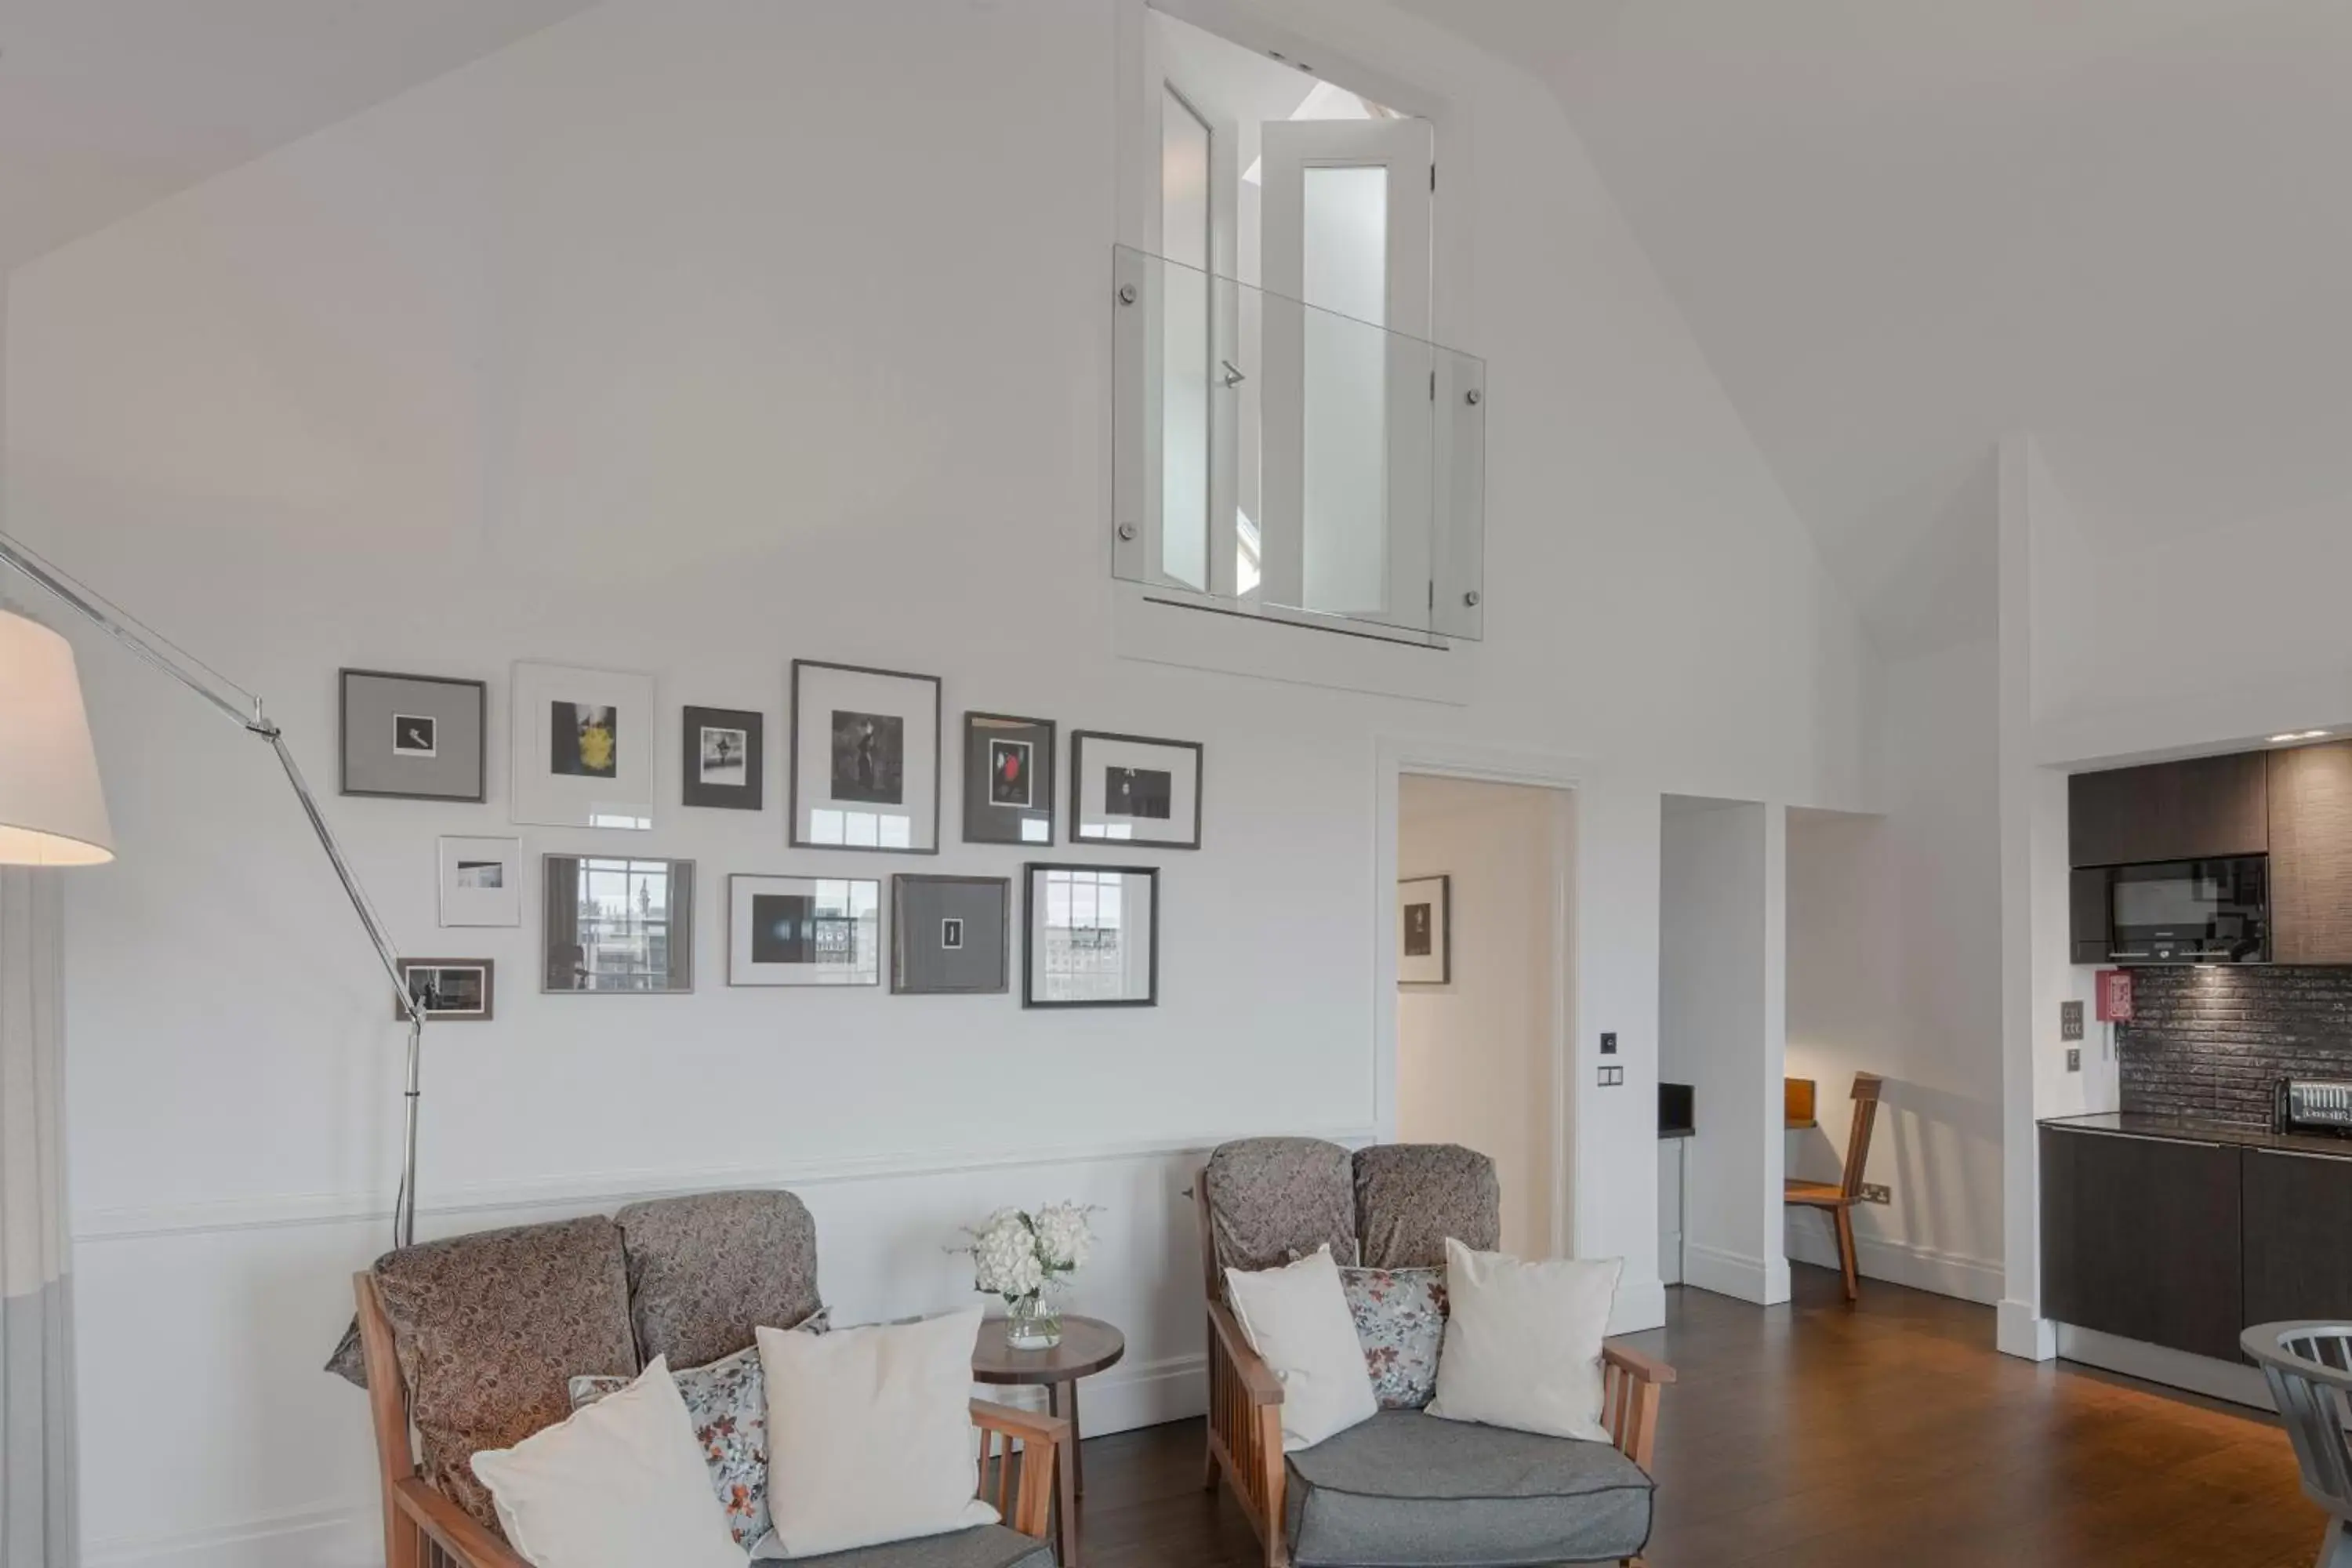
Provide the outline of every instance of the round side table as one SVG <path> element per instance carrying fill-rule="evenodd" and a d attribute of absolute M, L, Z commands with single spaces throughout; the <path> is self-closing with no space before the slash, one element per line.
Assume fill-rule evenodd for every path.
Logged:
<path fill-rule="evenodd" d="M 1069 1422 L 1071 1440 L 1068 1462 L 1059 1467 L 1055 1504 L 1057 1556 L 1062 1568 L 1077 1568 L 1078 1528 L 1076 1500 L 1083 1491 L 1077 1390 L 1078 1380 L 1117 1364 L 1126 1349 L 1122 1331 L 1109 1323 L 1086 1317 L 1064 1316 L 1062 1342 L 1049 1350 L 1014 1350 L 1007 1342 L 1005 1320 L 990 1318 L 981 1327 L 972 1363 L 973 1380 L 983 1384 L 1044 1386 L 1050 1414 Z"/>

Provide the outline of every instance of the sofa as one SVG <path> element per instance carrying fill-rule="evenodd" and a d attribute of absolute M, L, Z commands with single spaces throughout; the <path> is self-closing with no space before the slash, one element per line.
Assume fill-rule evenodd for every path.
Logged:
<path fill-rule="evenodd" d="M 578 1374 L 634 1374 L 658 1354 L 676 1367 L 696 1366 L 752 1345 L 757 1326 L 792 1326 L 818 1310 L 815 1232 L 805 1205 L 785 1191 L 708 1194 L 632 1205 L 617 1214 L 467 1235 L 394 1251 L 355 1278 L 357 1354 L 330 1364 L 364 1381 L 380 1458 L 386 1568 L 528 1568 L 503 1541 L 492 1500 L 468 1466 L 475 1451 L 505 1447 L 571 1414 L 567 1380 Z M 981 1437 L 982 1497 L 995 1504 L 1005 1523 L 798 1562 L 824 1568 L 1053 1568 L 1055 1553 L 1046 1537 L 1058 1464 L 1069 1443 L 1067 1423 L 975 1400 L 971 1417 Z"/>
<path fill-rule="evenodd" d="M 1259 1138 L 1220 1145 L 1196 1180 L 1208 1321 L 1210 1382 L 1207 1484 L 1230 1483 L 1263 1543 L 1267 1568 L 1546 1568 L 1569 1563 L 1636 1563 L 1649 1540 L 1654 1487 L 1649 1472 L 1660 1389 L 1675 1379 L 1670 1366 L 1612 1345 L 1603 1350 L 1606 1443 L 1570 1440 L 1429 1416 L 1415 1409 L 1389 1410 L 1307 1448 L 1286 1455 L 1281 1449 L 1282 1384 L 1252 1348 L 1225 1300 L 1224 1270 L 1276 1268 L 1328 1245 L 1338 1262 L 1382 1268 L 1443 1267 L 1448 1236 L 1476 1250 L 1495 1250 L 1500 1233 L 1499 1184 L 1490 1158 L 1457 1145 L 1380 1144 L 1355 1151 L 1312 1139 Z"/>

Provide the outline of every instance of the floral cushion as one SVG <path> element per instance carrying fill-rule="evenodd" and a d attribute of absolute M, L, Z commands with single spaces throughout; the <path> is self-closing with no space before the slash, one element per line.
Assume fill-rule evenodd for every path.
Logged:
<path fill-rule="evenodd" d="M 1448 1313 L 1446 1272 L 1443 1268 L 1351 1268 L 1341 1269 L 1343 1286 L 1380 1409 L 1420 1409 L 1430 1404 L 1434 1394 L 1439 1360 Z"/>
<path fill-rule="evenodd" d="M 748 1551 L 770 1531 L 767 1405 L 761 1363 L 755 1345 L 699 1367 L 680 1369 L 672 1373 L 705 1455 L 713 1488 L 724 1510 L 729 1528 L 738 1544 Z M 575 1411 L 630 1385 L 632 1378 L 606 1375 L 582 1375 L 571 1378 L 567 1390 Z M 822 1308 L 795 1326 L 800 1332 L 823 1333 L 830 1329 L 829 1310 Z"/>

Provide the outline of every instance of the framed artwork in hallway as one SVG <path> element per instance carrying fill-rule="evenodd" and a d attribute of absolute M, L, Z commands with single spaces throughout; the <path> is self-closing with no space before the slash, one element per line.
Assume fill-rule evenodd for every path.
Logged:
<path fill-rule="evenodd" d="M 1440 875 L 1403 880 L 1399 883 L 1399 940 L 1398 979 L 1400 984 L 1442 985 L 1451 984 L 1451 876 Z"/>

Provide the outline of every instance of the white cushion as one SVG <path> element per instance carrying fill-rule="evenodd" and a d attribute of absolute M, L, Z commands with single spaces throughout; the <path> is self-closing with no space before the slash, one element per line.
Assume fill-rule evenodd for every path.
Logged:
<path fill-rule="evenodd" d="M 1604 1389 L 1600 1360 L 1622 1259 L 1525 1262 L 1500 1253 L 1476 1252 L 1448 1237 L 1446 1246 L 1450 1312 L 1439 1360 L 1435 1396 L 1427 1415 L 1568 1438 L 1608 1441 L 1602 1421 Z"/>
<path fill-rule="evenodd" d="M 975 1497 L 979 1479 L 971 1412 L 971 1363 L 982 1314 L 975 1308 L 910 1324 L 841 1330 L 821 1336 L 760 1328 L 756 1336 L 768 1394 L 772 1532 L 754 1555 L 811 1556 L 994 1523 L 999 1515 Z"/>
<path fill-rule="evenodd" d="M 731 1538 L 681 1396 L 661 1357 L 627 1387 L 506 1449 L 478 1451 L 470 1458 L 475 1475 L 490 1489 L 507 1541 L 535 1568 L 642 1568 L 657 1562 L 668 1568 L 743 1568 L 745 1554 Z"/>
<path fill-rule="evenodd" d="M 1376 1415 L 1377 1400 L 1338 1268 L 1327 1246 L 1285 1267 L 1253 1272 L 1227 1269 L 1227 1297 L 1246 1339 L 1284 1386 L 1280 1422 L 1285 1452 L 1309 1447 Z"/>

